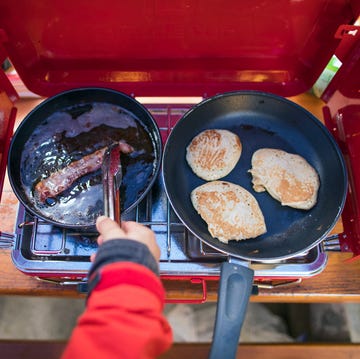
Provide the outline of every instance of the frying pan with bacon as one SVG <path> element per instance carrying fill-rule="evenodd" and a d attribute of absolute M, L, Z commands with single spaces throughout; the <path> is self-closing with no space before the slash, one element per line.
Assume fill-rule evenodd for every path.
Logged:
<path fill-rule="evenodd" d="M 20 202 L 34 215 L 51 223 L 62 227 L 82 229 L 94 229 L 96 217 L 103 214 L 103 206 L 101 166 L 104 150 L 115 142 L 121 143 L 122 155 L 123 179 L 120 191 L 121 195 L 122 213 L 128 212 L 142 200 L 153 184 L 159 172 L 162 148 L 160 133 L 156 123 L 149 112 L 136 100 L 122 93 L 108 89 L 98 88 L 82 88 L 61 93 L 44 101 L 26 116 L 14 134 L 9 150 L 8 165 L 9 178 L 13 189 Z"/>

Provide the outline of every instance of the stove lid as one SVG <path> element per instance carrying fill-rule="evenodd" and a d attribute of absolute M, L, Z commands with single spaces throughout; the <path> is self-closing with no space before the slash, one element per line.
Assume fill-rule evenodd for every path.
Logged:
<path fill-rule="evenodd" d="M 125 2 L 114 0 L 105 0 L 96 2 L 60 0 L 50 1 L 20 0 L 15 2 L 7 1 L 0 5 L 0 41 L 24 83 L 32 91 L 43 96 L 51 96 L 61 91 L 77 87 L 92 86 L 108 87 L 138 96 L 210 96 L 216 93 L 242 89 L 272 92 L 282 96 L 292 96 L 308 90 L 316 80 L 341 42 L 340 38 L 335 36 L 340 26 L 353 24 L 359 13 L 359 3 L 355 0 L 296 0 L 260 0 L 231 1 L 182 0 L 166 1 L 146 0 Z"/>
<path fill-rule="evenodd" d="M 6 77 L 5 73 L 0 69 L 0 199 L 1 201 L 2 192 L 4 181 L 7 158 L 10 140 L 13 130 L 15 120 L 16 110 L 13 105 L 13 102 L 18 98 L 16 91 Z M 6 58 L 6 53 L 0 42 L 0 64 L 2 64 Z"/>
<path fill-rule="evenodd" d="M 335 55 L 340 67 L 335 73 L 334 77 L 331 80 L 321 97 L 324 101 L 329 102 L 337 91 L 340 93 L 342 97 L 349 99 L 360 99 L 360 16 L 356 22 L 356 26 L 348 25 L 340 26 L 334 37 L 341 39 L 341 43 L 336 50 Z M 338 104 L 336 108 L 341 107 Z"/>

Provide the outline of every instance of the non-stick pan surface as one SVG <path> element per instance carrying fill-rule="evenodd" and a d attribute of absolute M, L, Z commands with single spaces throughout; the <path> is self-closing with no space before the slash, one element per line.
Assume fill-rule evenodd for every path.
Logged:
<path fill-rule="evenodd" d="M 332 228 L 340 215 L 345 200 L 347 185 L 346 170 L 342 156 L 333 138 L 323 124 L 307 111 L 293 102 L 271 94 L 248 91 L 222 94 L 206 100 L 194 107 L 176 124 L 169 137 L 164 150 L 163 161 L 163 176 L 165 189 L 172 206 L 179 217 L 191 232 L 207 244 L 231 256 L 248 260 L 270 261 L 288 258 L 306 251 L 320 242 Z M 206 182 L 194 174 L 185 160 L 186 148 L 194 136 L 203 130 L 212 128 L 227 129 L 237 134 L 242 142 L 242 155 L 235 169 L 223 179 L 243 186 L 255 196 L 263 212 L 268 232 L 256 238 L 238 242 L 234 241 L 225 244 L 210 236 L 206 224 L 193 208 L 190 198 L 191 190 Z M 251 174 L 247 172 L 251 167 L 251 157 L 256 150 L 265 147 L 276 148 L 301 155 L 316 169 L 320 178 L 320 186 L 317 204 L 310 210 L 306 211 L 283 206 L 266 192 L 257 193 L 252 189 Z"/>
<path fill-rule="evenodd" d="M 34 196 L 34 186 L 40 179 L 45 178 L 51 173 L 66 166 L 70 162 L 78 160 L 101 148 L 105 148 L 115 141 L 123 140 L 134 147 L 134 153 L 121 155 L 123 174 L 121 193 L 122 214 L 128 212 L 142 200 L 153 184 L 160 170 L 162 147 L 159 129 L 151 115 L 139 102 L 127 95 L 110 89 L 98 88 L 82 88 L 61 93 L 44 101 L 26 116 L 19 126 L 13 137 L 9 150 L 8 167 L 9 178 L 13 189 L 19 200 L 34 215 L 58 226 L 77 229 L 94 229 L 96 217 L 103 213 L 103 204 L 101 174 L 101 169 L 83 176 L 65 191 L 46 203 L 39 203 Z"/>

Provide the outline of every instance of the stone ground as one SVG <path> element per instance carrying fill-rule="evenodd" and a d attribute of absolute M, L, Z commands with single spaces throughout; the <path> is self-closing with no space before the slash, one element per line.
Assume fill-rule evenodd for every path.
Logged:
<path fill-rule="evenodd" d="M 294 342 L 360 342 L 360 304 L 272 304 L 250 303 L 247 312 L 240 339 L 241 342 L 277 343 Z M 10 296 L 1 296 L 0 301 L 0 339 L 61 340 L 67 339 L 75 325 L 78 317 L 83 311 L 86 302 L 82 299 Z M 165 312 L 174 331 L 175 342 L 211 342 L 216 306 L 213 302 L 199 305 L 177 304 L 166 305 Z"/>

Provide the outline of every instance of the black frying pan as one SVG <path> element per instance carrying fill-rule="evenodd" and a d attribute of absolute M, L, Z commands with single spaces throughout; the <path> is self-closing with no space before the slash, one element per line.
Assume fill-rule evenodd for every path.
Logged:
<path fill-rule="evenodd" d="M 47 177 L 49 173 L 66 166 L 66 163 L 77 160 L 99 149 L 104 148 L 121 139 L 134 147 L 134 153 L 121 155 L 123 174 L 121 193 L 122 213 L 128 212 L 142 200 L 153 184 L 160 170 L 162 147 L 160 133 L 156 123 L 149 112 L 136 100 L 127 95 L 110 89 L 98 88 L 82 88 L 61 93 L 44 101 L 26 116 L 19 126 L 14 135 L 9 149 L 8 166 L 9 179 L 15 194 L 21 203 L 34 215 L 58 226 L 77 229 L 93 229 L 97 216 L 103 213 L 101 169 L 83 176 L 65 191 L 54 198 L 42 203 L 36 200 L 34 193 L 34 185 L 40 180 Z"/>
<path fill-rule="evenodd" d="M 347 175 L 341 152 L 325 126 L 306 110 L 292 102 L 280 97 L 270 94 L 249 91 L 222 94 L 206 100 L 189 110 L 172 130 L 165 147 L 163 158 L 163 176 L 165 189 L 173 209 L 188 229 L 197 237 L 208 245 L 230 256 L 230 262 L 240 260 L 270 262 L 276 260 L 289 258 L 306 251 L 320 243 L 335 224 L 341 213 L 345 199 L 347 187 Z M 190 194 L 193 189 L 205 182 L 194 174 L 188 165 L 185 158 L 186 148 L 194 136 L 206 129 L 212 128 L 228 129 L 238 135 L 243 145 L 242 155 L 234 170 L 222 179 L 241 185 L 255 196 L 263 212 L 268 232 L 257 238 L 239 242 L 233 241 L 225 244 L 210 236 L 206 224 L 196 212 L 190 201 Z M 264 147 L 277 148 L 303 156 L 318 172 L 321 181 L 317 203 L 309 212 L 282 206 L 266 192 L 257 193 L 252 190 L 251 175 L 247 172 L 251 167 L 251 157 L 256 150 Z M 222 268 L 217 319 L 211 357 L 231 357 L 235 355 L 240 331 L 251 289 L 253 271 L 238 264 L 225 263 Z"/>

